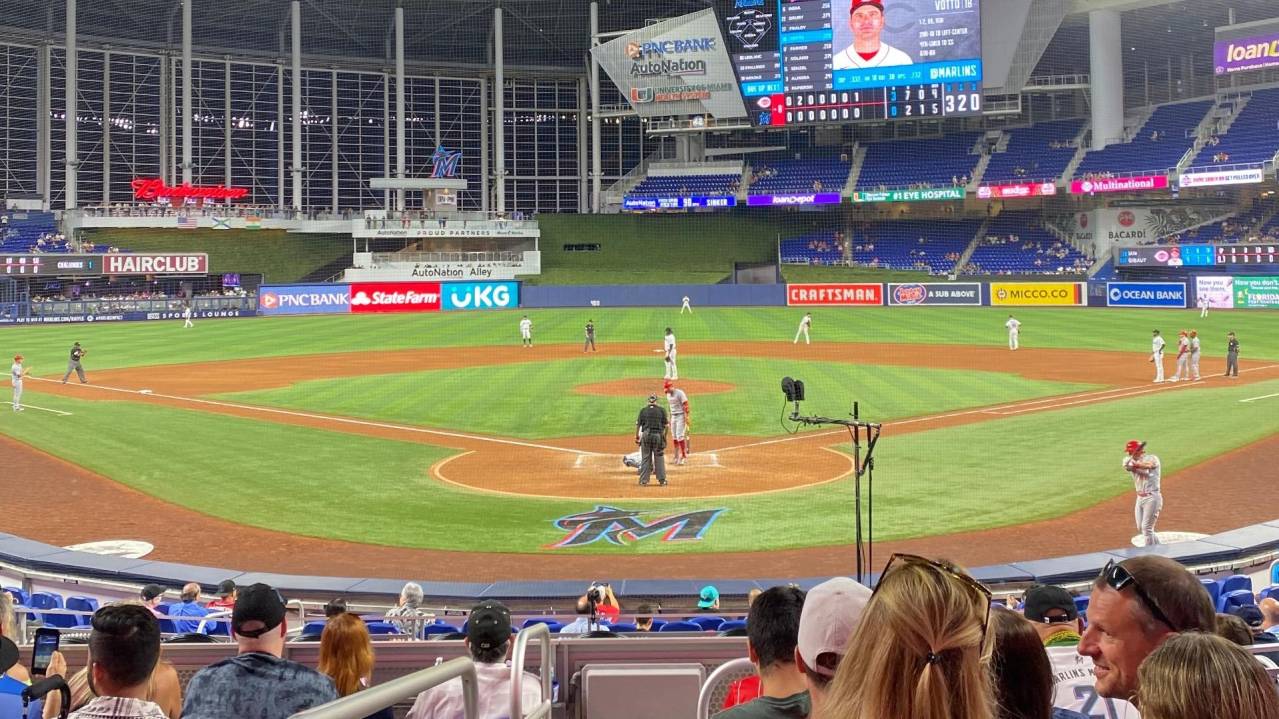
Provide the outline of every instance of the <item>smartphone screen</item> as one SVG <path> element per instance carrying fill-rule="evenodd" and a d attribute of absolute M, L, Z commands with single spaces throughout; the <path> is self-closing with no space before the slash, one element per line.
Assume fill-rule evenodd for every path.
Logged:
<path fill-rule="evenodd" d="M 42 628 L 36 631 L 34 640 L 31 673 L 35 675 L 45 675 L 52 659 L 52 655 L 59 648 L 60 634 L 56 629 Z"/>

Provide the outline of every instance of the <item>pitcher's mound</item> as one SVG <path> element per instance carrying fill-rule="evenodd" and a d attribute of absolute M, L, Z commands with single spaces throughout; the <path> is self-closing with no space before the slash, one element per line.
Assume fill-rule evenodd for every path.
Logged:
<path fill-rule="evenodd" d="M 663 379 L 622 379 L 603 382 L 579 385 L 572 390 L 578 394 L 618 397 L 646 397 L 652 394 L 663 396 Z M 725 393 L 734 390 L 736 386 L 728 383 L 700 380 L 674 380 L 675 387 L 684 390 L 691 398 L 712 394 Z"/>

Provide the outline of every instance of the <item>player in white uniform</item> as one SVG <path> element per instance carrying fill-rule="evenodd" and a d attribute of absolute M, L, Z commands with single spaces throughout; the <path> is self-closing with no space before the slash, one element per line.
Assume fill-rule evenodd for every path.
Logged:
<path fill-rule="evenodd" d="M 1193 375 L 1193 380 L 1197 381 L 1201 380 L 1200 367 L 1200 358 L 1201 344 L 1196 331 L 1191 329 L 1189 336 L 1190 342 L 1190 351 L 1189 360 L 1190 370 Z"/>
<path fill-rule="evenodd" d="M 1009 349 L 1014 351 L 1019 349 L 1019 329 L 1021 323 L 1010 314 L 1005 325 L 1008 331 L 1008 341 Z"/>
<path fill-rule="evenodd" d="M 1126 456 L 1123 461 L 1123 468 L 1130 473 L 1133 480 L 1137 496 L 1135 508 L 1135 517 L 1138 528 L 1144 539 L 1144 546 L 1156 545 L 1160 543 L 1155 531 L 1155 525 L 1163 505 L 1163 499 L 1160 491 L 1161 465 L 1158 456 L 1144 453 L 1145 441 L 1131 440 L 1125 445 Z"/>
<path fill-rule="evenodd" d="M 1160 334 L 1159 330 L 1153 330 L 1151 361 L 1155 366 L 1156 375 L 1154 380 L 1155 384 L 1164 382 L 1164 350 L 1166 343 Z"/>
<path fill-rule="evenodd" d="M 686 310 L 691 314 L 693 312 L 690 303 L 690 298 L 687 296 L 683 296 L 682 300 L 682 304 L 680 312 L 681 316 Z"/>
<path fill-rule="evenodd" d="M 806 345 L 810 343 L 809 332 L 812 322 L 811 313 L 806 313 L 802 319 L 793 342 L 793 344 L 797 344 L 801 334 L 805 340 Z"/>
<path fill-rule="evenodd" d="M 1197 298 L 1197 306 L 1200 310 L 1200 318 L 1206 318 L 1208 314 L 1209 304 L 1207 296 L 1201 296 Z"/>
<path fill-rule="evenodd" d="M 189 303 L 184 306 L 183 314 L 184 324 L 184 328 L 193 328 L 192 315 L 192 308 Z"/>
<path fill-rule="evenodd" d="M 665 331 L 664 344 L 664 352 L 665 370 L 664 379 L 671 380 L 678 379 L 676 339 L 671 328 L 667 327 Z"/>
<path fill-rule="evenodd" d="M 891 66 L 908 65 L 914 63 L 907 53 L 882 42 L 881 37 L 885 25 L 883 0 L 851 0 L 850 5 L 849 25 L 854 40 L 853 44 L 832 56 L 833 70 L 870 68 Z"/>
<path fill-rule="evenodd" d="M 527 347 L 532 347 L 532 341 L 531 332 L 532 322 L 526 315 L 519 321 L 519 326 L 522 342 L 522 346 Z"/>
<path fill-rule="evenodd" d="M 13 411 L 17 412 L 24 411 L 21 402 L 21 398 L 23 391 L 23 379 L 29 374 L 29 370 L 25 369 L 22 364 L 23 360 L 23 355 L 15 355 L 13 363 L 11 367 L 12 397 L 12 403 Z"/>
<path fill-rule="evenodd" d="M 675 387 L 672 381 L 667 380 L 664 384 L 664 389 L 670 411 L 671 429 L 673 441 L 675 445 L 675 465 L 685 465 L 689 452 L 688 439 L 689 417 L 689 403 L 686 393 L 682 390 Z"/>
<path fill-rule="evenodd" d="M 1178 354 L 1176 360 L 1176 368 L 1173 377 L 1168 381 L 1176 382 L 1180 380 L 1183 375 L 1189 380 L 1190 374 L 1188 367 L 1190 348 L 1190 343 L 1187 332 L 1183 330 L 1179 333 L 1178 348 Z"/>

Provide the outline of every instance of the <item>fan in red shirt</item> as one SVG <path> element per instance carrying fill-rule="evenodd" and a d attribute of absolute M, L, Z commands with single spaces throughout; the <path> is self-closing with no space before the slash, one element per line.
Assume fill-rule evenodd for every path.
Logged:
<path fill-rule="evenodd" d="M 237 591 L 236 586 L 233 580 L 227 579 L 220 583 L 217 591 L 218 599 L 209 602 L 205 607 L 211 612 L 229 610 L 233 609 L 236 601 Z"/>

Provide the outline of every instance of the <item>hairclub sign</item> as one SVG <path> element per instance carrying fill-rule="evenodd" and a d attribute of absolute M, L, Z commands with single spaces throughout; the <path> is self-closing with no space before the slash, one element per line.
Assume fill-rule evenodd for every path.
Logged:
<path fill-rule="evenodd" d="M 175 274 L 192 275 L 208 273 L 208 255 L 203 253 L 171 254 L 135 254 L 110 253 L 101 255 L 102 275 L 136 275 Z"/>
<path fill-rule="evenodd" d="M 436 312 L 441 310 L 441 284 L 437 282 L 364 282 L 350 284 L 350 312 L 355 314 Z"/>

